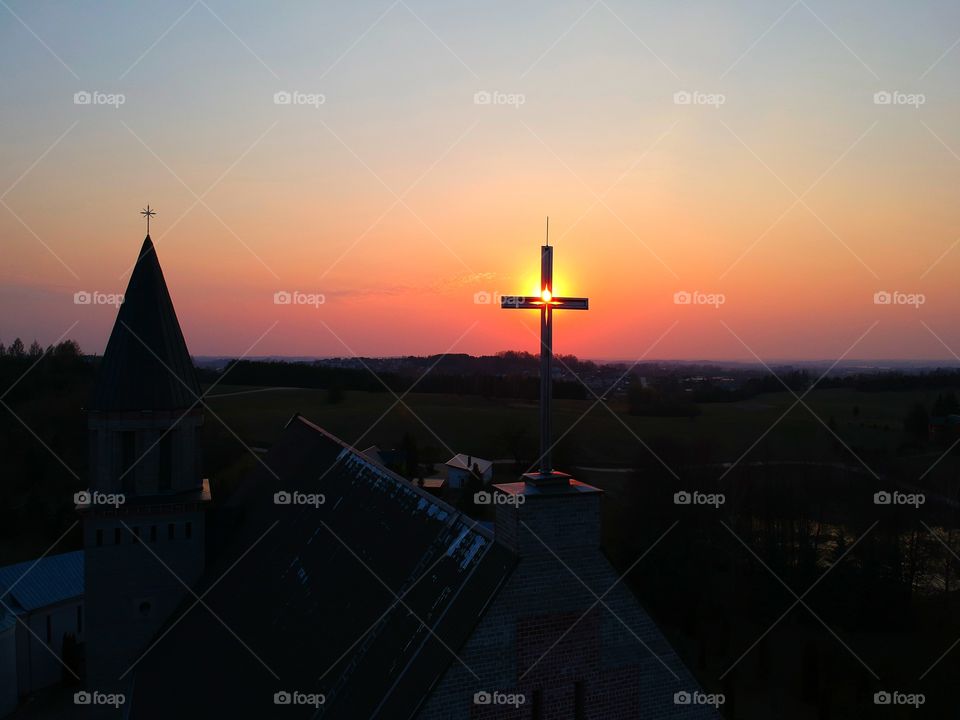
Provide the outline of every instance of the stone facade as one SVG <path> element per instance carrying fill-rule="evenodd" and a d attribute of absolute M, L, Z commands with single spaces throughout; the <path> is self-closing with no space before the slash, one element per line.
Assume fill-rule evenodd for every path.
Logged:
<path fill-rule="evenodd" d="M 114 511 L 99 509 L 87 511 L 84 516 L 86 652 L 87 677 L 91 688 L 104 689 L 116 686 L 127 671 L 188 594 L 186 586 L 193 586 L 202 576 L 204 568 L 205 519 L 204 498 L 173 504 L 128 504 Z"/>

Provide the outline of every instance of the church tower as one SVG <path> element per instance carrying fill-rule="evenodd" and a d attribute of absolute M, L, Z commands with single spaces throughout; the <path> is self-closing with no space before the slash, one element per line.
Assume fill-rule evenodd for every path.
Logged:
<path fill-rule="evenodd" d="M 85 555 L 86 662 L 88 683 L 97 688 L 130 681 L 128 672 L 204 571 L 204 516 L 210 497 L 208 481 L 201 477 L 200 436 L 203 415 L 199 402 L 200 389 L 150 235 L 145 237 L 99 369 L 88 416 L 90 459 L 90 488 L 78 509 L 82 517 Z"/>

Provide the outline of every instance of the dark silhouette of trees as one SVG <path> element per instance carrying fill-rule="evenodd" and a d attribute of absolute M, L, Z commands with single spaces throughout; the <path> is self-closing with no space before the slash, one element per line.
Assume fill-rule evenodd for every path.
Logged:
<path fill-rule="evenodd" d="M 422 470 L 419 458 L 419 450 L 416 438 L 409 432 L 403 435 L 401 443 L 401 447 L 403 451 L 404 463 L 404 477 L 410 480 L 417 478 L 422 478 Z"/>
<path fill-rule="evenodd" d="M 695 417 L 701 413 L 699 406 L 684 394 L 682 390 L 668 388 L 644 386 L 641 380 L 637 376 L 632 375 L 627 391 L 628 410 L 631 415 L 638 415 L 664 417 Z"/>
<path fill-rule="evenodd" d="M 469 474 L 463 486 L 460 490 L 460 496 L 457 504 L 459 509 L 474 517 L 478 517 L 488 510 L 488 506 L 478 506 L 475 501 L 476 494 L 484 489 L 484 485 L 478 469 Z"/>
<path fill-rule="evenodd" d="M 508 455 L 513 458 L 518 469 L 526 469 L 520 467 L 532 460 L 533 449 L 536 441 L 530 429 L 525 425 L 513 423 L 502 428 L 499 433 L 499 439 L 500 443 Z"/>
<path fill-rule="evenodd" d="M 933 406 L 931 413 L 934 417 L 944 417 L 954 414 L 960 414 L 960 404 L 955 393 L 951 390 L 944 393 L 938 394 Z"/>
<path fill-rule="evenodd" d="M 927 437 L 929 430 L 929 417 L 925 407 L 920 403 L 916 403 L 904 419 L 904 430 L 910 435 L 916 439 L 921 440 Z"/>
<path fill-rule="evenodd" d="M 92 386 L 93 368 L 74 341 L 66 341 L 38 352 L 39 342 L 32 343 L 29 355 L 18 337 L 0 357 L 0 387 L 9 410 L 0 411 L 0 546 L 0 564 L 21 559 L 7 554 L 15 551 L 11 539 L 27 540 L 18 552 L 29 551 L 28 542 L 35 540 L 42 550 L 74 521 L 73 494 L 84 484 L 88 459 L 86 424 L 83 412 Z M 75 530 L 65 541 L 64 549 L 69 549 L 71 542 L 79 543 Z"/>
<path fill-rule="evenodd" d="M 417 392 L 474 395 L 489 398 L 515 398 L 534 401 L 539 397 L 539 360 L 531 367 L 532 356 L 522 358 L 512 365 L 498 356 L 479 357 L 459 356 L 438 358 L 429 357 L 396 359 L 386 368 L 383 360 L 363 359 L 363 366 L 355 367 L 337 365 L 326 362 L 297 362 L 244 360 L 230 361 L 222 371 L 202 368 L 198 370 L 201 381 L 212 383 L 223 374 L 228 374 L 230 384 L 275 387 L 294 387 L 326 389 L 330 400 L 346 390 L 404 393 L 412 388 Z M 553 382 L 554 397 L 561 399 L 585 399 L 589 394 L 579 379 L 560 379 Z"/>

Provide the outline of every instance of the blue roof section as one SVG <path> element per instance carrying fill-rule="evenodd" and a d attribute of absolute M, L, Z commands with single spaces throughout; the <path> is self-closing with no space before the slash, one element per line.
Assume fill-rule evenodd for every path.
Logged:
<path fill-rule="evenodd" d="M 31 561 L 0 567 L 0 599 L 14 610 L 30 611 L 83 595 L 84 589 L 84 559 L 83 550 L 44 557 L 38 561 Z"/>

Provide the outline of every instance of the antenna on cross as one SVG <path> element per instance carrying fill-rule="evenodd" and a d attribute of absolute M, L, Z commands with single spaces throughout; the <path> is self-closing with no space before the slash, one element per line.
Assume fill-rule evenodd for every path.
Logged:
<path fill-rule="evenodd" d="M 156 211 L 151 209 L 148 203 L 145 209 L 144 209 L 139 213 L 146 218 L 147 232 L 148 237 L 150 233 L 150 218 L 156 215 Z"/>
<path fill-rule="evenodd" d="M 547 216 L 546 219 L 546 240 L 545 245 L 549 247 L 549 216 Z"/>

